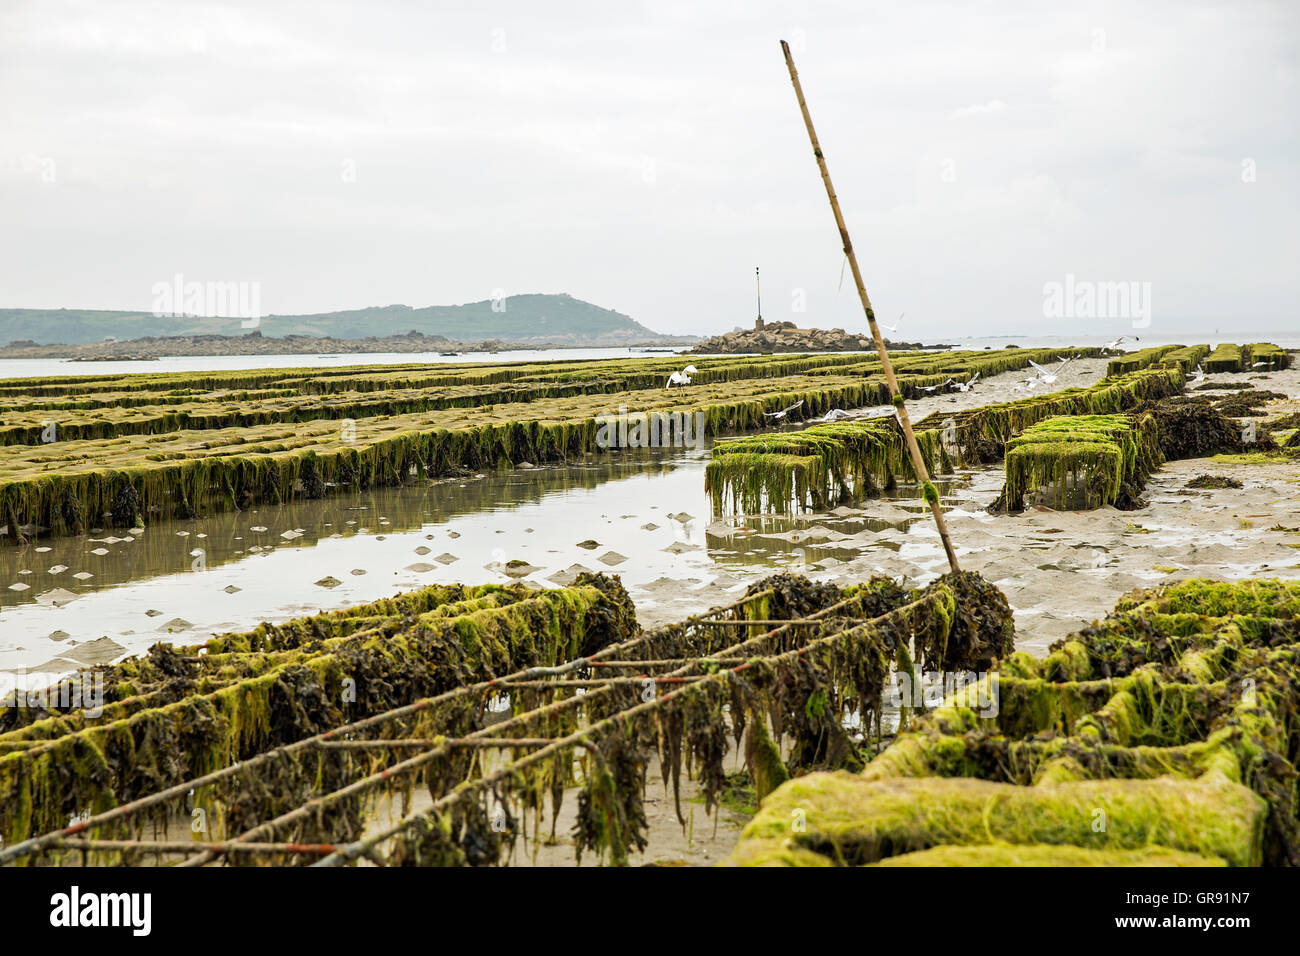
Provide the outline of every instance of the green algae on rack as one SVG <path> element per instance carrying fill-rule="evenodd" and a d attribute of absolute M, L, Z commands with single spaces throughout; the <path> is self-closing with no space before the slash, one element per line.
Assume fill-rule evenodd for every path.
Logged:
<path fill-rule="evenodd" d="M 1262 369 L 1268 371 L 1276 371 L 1290 368 L 1292 363 L 1292 357 L 1290 353 L 1274 344 L 1268 343 L 1258 343 L 1247 346 L 1250 351 L 1250 367 Z"/>
<path fill-rule="evenodd" d="M 1184 864 L 1198 857 L 1230 865 L 1300 865 L 1300 804 L 1294 752 L 1300 717 L 1300 583 L 1279 581 L 1211 582 L 1195 580 L 1126 595 L 1106 620 L 1057 643 L 1044 661 L 1018 651 L 983 681 L 986 695 L 996 686 L 997 714 L 980 713 L 961 692 L 915 722 L 860 774 L 816 774 L 784 784 L 766 799 L 728 862 L 739 865 L 812 865 L 869 864 L 924 851 L 934 863 L 988 860 L 1029 852 L 1037 865 L 1077 865 L 1090 854 L 1118 864 L 1138 852 L 1151 853 L 1150 863 Z M 804 808 L 807 831 L 792 834 L 788 823 L 792 807 Z"/>
<path fill-rule="evenodd" d="M 97 440 L 180 431 L 241 428 L 502 406 L 524 413 L 529 403 L 583 396 L 644 392 L 661 395 L 668 372 L 677 370 L 677 360 L 655 359 L 553 363 L 557 365 L 385 367 L 328 370 L 336 374 L 302 377 L 296 369 L 241 373 L 174 373 L 162 379 L 140 375 L 32 384 L 0 384 L 0 444 L 41 445 L 53 440 Z M 692 387 L 808 376 L 845 381 L 880 374 L 879 360 L 868 355 L 830 355 L 698 358 Z M 896 361 L 907 394 L 955 375 L 992 374 L 1070 355 L 1087 354 L 1089 350 L 1047 349 L 990 352 L 902 353 Z"/>
<path fill-rule="evenodd" d="M 1174 352 L 1183 350 L 1184 346 L 1174 345 L 1145 348 L 1113 358 L 1108 363 L 1106 376 L 1110 378 L 1140 370 L 1159 363 Z"/>
<path fill-rule="evenodd" d="M 1030 427 L 1007 443 L 1005 464 L 1006 482 L 997 510 L 1023 511 L 1026 496 L 1033 493 L 1044 505 L 1059 510 L 1087 510 L 1109 505 L 1131 508 L 1147 478 L 1163 461 L 1155 417 L 1146 415 L 1065 416 L 1048 419 Z"/>
<path fill-rule="evenodd" d="M 861 765 L 861 757 L 843 729 L 847 715 L 857 712 L 867 728 L 878 711 L 885 678 L 892 663 L 911 671 L 913 659 L 920 668 L 984 667 L 1011 648 L 1011 615 L 1004 598 L 976 574 L 950 573 L 925 589 L 907 593 L 893 584 L 852 589 L 823 612 L 840 611 L 812 635 L 779 627 L 726 647 L 671 672 L 696 675 L 687 684 L 627 709 L 608 706 L 608 698 L 588 703 L 589 728 L 575 736 L 596 749 L 596 775 L 589 777 L 579 801 L 578 847 L 605 848 L 615 863 L 626 863 L 629 848 L 644 848 L 645 816 L 640 802 L 646 780 L 646 749 L 657 750 L 665 778 L 676 794 L 682 762 L 692 765 L 708 809 L 728 787 L 723 761 L 729 737 L 740 743 L 752 721 L 770 720 L 772 746 L 766 746 L 767 730 L 755 731 L 746 747 L 754 777 L 772 785 L 783 775 L 823 766 Z M 374 849 L 379 840 L 397 836 L 400 858 L 441 865 L 464 864 L 473 833 L 458 833 L 459 850 L 447 847 L 448 797 L 444 797 L 426 812 L 333 855 L 330 866 Z M 501 770 L 494 784 L 532 775 L 535 765 L 526 757 Z M 756 612 L 769 614 L 778 609 L 775 593 Z M 821 585 L 819 603 L 832 599 L 831 588 Z M 675 640 L 681 631 L 666 631 L 658 640 Z M 639 699 L 630 689 L 623 705 Z"/>
<path fill-rule="evenodd" d="M 842 730 L 846 714 L 877 715 L 889 668 L 984 668 L 1011 648 L 1011 611 L 998 591 L 975 575 L 959 572 L 915 591 L 881 578 L 846 590 L 783 574 L 759 583 L 726 611 L 753 628 L 697 627 L 693 620 L 626 638 L 633 621 L 616 588 L 586 612 L 587 631 L 600 626 L 595 651 L 585 640 L 558 653 L 584 655 L 561 667 L 523 670 L 523 676 L 553 675 L 557 681 L 468 683 L 430 699 L 383 652 L 385 640 L 406 643 L 435 623 L 461 619 L 528 589 L 439 589 L 258 633 L 210 642 L 202 658 L 161 650 L 114 670 L 114 712 L 94 719 L 71 711 L 57 720 L 96 720 L 6 739 L 14 751 L 0 758 L 0 778 L 14 787 L 7 805 L 9 832 L 31 832 L 33 819 L 60 827 L 70 813 L 98 813 L 117 796 L 145 792 L 136 804 L 90 817 L 72 840 L 60 829 L 0 849 L 0 861 L 128 863 L 177 850 L 175 844 L 117 843 L 189 810 L 186 793 L 208 814 L 208 840 L 219 843 L 237 834 L 287 835 L 292 844 L 272 844 L 265 862 L 300 862 L 276 848 L 354 839 L 330 855 L 335 863 L 364 854 L 394 865 L 485 865 L 509 856 L 518 837 L 540 834 L 543 802 L 556 814 L 566 789 L 580 785 L 574 845 L 624 864 L 630 851 L 646 844 L 642 800 L 649 754 L 657 751 L 665 779 L 677 796 L 683 767 L 695 776 L 709 810 L 727 786 L 723 755 L 753 727 L 745 753 L 764 787 L 777 786 L 782 776 L 823 766 L 861 766 L 862 755 Z M 403 706 L 343 727 L 322 743 L 316 711 L 336 698 L 319 676 L 329 659 L 352 667 L 359 641 L 374 649 L 358 682 L 384 680 L 382 706 Z M 640 661 L 639 672 L 670 666 L 679 683 L 646 700 L 641 678 L 609 681 L 583 694 L 582 669 Z M 261 750 L 242 764 L 192 783 L 212 757 L 209 736 L 227 734 L 231 722 Z M 209 686 L 176 686 L 187 665 L 230 694 L 229 707 L 213 722 L 200 707 L 171 734 L 166 714 L 213 696 Z M 435 803 L 376 833 L 366 829 L 366 815 L 396 796 L 406 801 L 421 782 Z M 440 745 L 439 740 L 479 738 L 506 752 L 516 736 L 527 753 L 495 769 Z M 44 783 L 54 764 L 36 762 L 57 749 L 71 785 L 67 794 Z M 488 698 L 508 692 L 513 716 L 493 721 L 483 710 Z M 772 628 L 769 622 L 805 613 L 819 616 L 818 628 Z M 396 764 L 385 743 L 406 738 L 425 749 Z M 214 859 L 207 842 L 179 847 L 188 864 Z M 269 684 L 268 703 L 233 704 Z M 181 699 L 143 707 L 139 697 L 178 695 Z M 507 833 L 489 823 L 496 811 L 508 815 Z M 118 732 L 90 740 L 103 722 Z M 518 633 L 545 633 L 543 619 Z M 126 760 L 132 741 L 145 761 Z M 282 697 L 273 689 L 294 674 Z"/>
<path fill-rule="evenodd" d="M 1271 371 L 1289 368 L 1291 359 L 1288 352 L 1271 343 L 1260 343 L 1241 345 L 1222 343 L 1205 360 L 1204 367 L 1206 372 L 1211 373 L 1236 372 L 1249 371 L 1256 367 Z"/>
<path fill-rule="evenodd" d="M 1182 394 L 1186 382 L 1182 370 L 1176 366 L 1153 366 L 1142 370 L 1103 380 L 1085 388 L 1070 388 L 1005 403 L 998 403 L 954 413 L 938 412 L 927 417 L 917 427 L 946 433 L 945 446 L 956 463 L 980 462 L 990 463 L 1003 458 L 1007 441 L 1034 424 L 1055 416 L 1106 415 L 1128 411 L 1145 402 Z"/>
<path fill-rule="evenodd" d="M 892 417 L 812 426 L 803 430 L 745 437 L 715 444 L 705 475 L 706 491 L 711 497 L 715 514 L 730 510 L 742 513 L 786 513 L 792 509 L 822 508 L 837 501 L 866 496 L 893 486 L 896 475 L 915 477 L 900 429 Z M 916 436 L 928 469 L 948 466 L 937 433 L 927 431 Z"/>
<path fill-rule="evenodd" d="M 76 534 L 97 526 L 128 527 L 158 519 L 195 516 L 347 490 L 396 485 L 415 478 L 524 462 L 557 462 L 608 449 L 601 442 L 600 421 L 628 408 L 634 414 L 702 417 L 704 434 L 753 430 L 767 423 L 764 414 L 799 402 L 806 415 L 888 401 L 888 391 L 876 365 L 859 355 L 701 359 L 698 381 L 687 390 L 666 392 L 660 377 L 667 360 L 468 367 L 450 366 L 325 370 L 317 381 L 298 370 L 109 377 L 99 382 L 116 395 L 164 389 L 184 405 L 79 411 L 60 440 L 0 448 L 0 541 L 11 544 L 44 534 Z M 1076 350 L 1006 350 L 1001 353 L 910 353 L 899 358 L 900 386 L 906 391 L 942 381 L 943 370 L 962 364 L 976 371 L 1080 352 Z M 94 396 L 97 379 L 57 383 L 19 382 L 0 387 L 13 408 L 48 404 L 52 397 Z M 11 438 L 32 442 L 46 430 L 44 411 L 13 415 Z M 246 407 L 230 398 L 230 388 L 300 388 L 300 396 L 267 398 Z M 207 410 L 189 399 L 205 388 L 221 389 L 219 402 Z M 504 404 L 496 404 L 503 381 L 524 389 Z M 436 393 L 368 394 L 381 390 L 427 388 Z M 326 407 L 312 396 L 333 395 Z"/>
<path fill-rule="evenodd" d="M 718 515 L 728 510 L 750 514 L 822 507 L 839 500 L 865 496 L 893 485 L 896 475 L 913 475 L 895 422 L 882 418 L 866 421 L 813 426 L 801 431 L 755 436 L 718 443 L 706 471 L 706 487 Z M 989 405 L 958 413 L 935 413 L 919 423 L 916 434 L 928 469 L 951 469 L 954 464 L 994 460 L 1002 455 L 1009 439 L 1053 416 L 1082 416 L 1082 429 L 1108 427 L 1100 416 L 1113 415 L 1151 400 L 1182 393 L 1184 374 L 1177 365 L 1161 366 L 1123 374 L 1084 388 L 1069 389 L 1012 402 Z M 1083 469 L 1083 477 L 1095 479 L 1103 503 L 1112 503 L 1136 463 L 1142 467 L 1141 480 L 1159 464 L 1159 455 L 1150 448 L 1153 426 L 1143 425 L 1139 430 L 1143 452 L 1140 462 L 1132 457 L 1128 444 L 1121 445 L 1122 454 L 1105 444 L 1086 444 L 1076 438 L 1069 447 L 1053 444 L 1064 457 L 1049 455 L 1044 432 L 1022 444 L 1042 446 L 1020 452 L 1016 462 L 1025 481 L 1042 475 L 1045 484 L 1058 482 Z M 1101 479 L 1118 468 L 1119 482 Z"/>
<path fill-rule="evenodd" d="M 8 724 L 0 736 L 0 833 L 8 845 L 66 825 L 72 815 L 103 810 L 194 776 L 220 769 L 255 754 L 448 689 L 527 666 L 552 665 L 632 637 L 638 630 L 632 605 L 617 578 L 585 574 L 571 588 L 539 591 L 520 586 L 437 586 L 386 600 L 210 641 L 199 654 L 178 655 L 161 648 L 148 658 L 130 660 L 109 670 L 102 710 L 6 707 Z M 290 794 L 312 785 L 321 768 L 314 755 L 292 774 Z M 251 798 L 223 791 L 223 801 L 234 806 Z"/>
<path fill-rule="evenodd" d="M 1197 366 L 1201 364 L 1210 351 L 1209 345 L 1200 345 L 1177 348 L 1161 357 L 1160 364 L 1168 365 L 1177 365 L 1185 373 L 1191 373 Z"/>

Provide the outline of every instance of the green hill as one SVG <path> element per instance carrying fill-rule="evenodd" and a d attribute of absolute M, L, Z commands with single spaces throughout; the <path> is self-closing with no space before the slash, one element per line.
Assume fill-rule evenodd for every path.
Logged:
<path fill-rule="evenodd" d="M 306 315 L 273 315 L 262 317 L 257 327 L 267 338 L 293 335 L 329 336 L 348 339 L 418 332 L 464 342 L 478 342 L 491 339 L 523 344 L 617 345 L 671 339 L 645 327 L 624 314 L 562 294 L 527 294 L 508 297 L 495 311 L 493 299 L 459 305 L 417 308 L 397 305 Z M 250 331 L 239 319 L 192 316 L 156 316 L 146 312 L 58 309 L 0 309 L 0 344 L 27 340 L 39 344 L 84 344 L 101 342 L 110 337 L 122 340 L 159 336 L 218 334 L 238 337 Z"/>

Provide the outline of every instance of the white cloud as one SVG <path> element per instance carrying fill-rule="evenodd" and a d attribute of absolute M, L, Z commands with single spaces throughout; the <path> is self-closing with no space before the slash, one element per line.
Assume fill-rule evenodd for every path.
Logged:
<path fill-rule="evenodd" d="M 977 104 L 957 109 L 951 114 L 953 118 L 962 118 L 1000 112 L 1008 108 L 1007 104 L 1001 100 L 995 99 L 983 104 Z"/>

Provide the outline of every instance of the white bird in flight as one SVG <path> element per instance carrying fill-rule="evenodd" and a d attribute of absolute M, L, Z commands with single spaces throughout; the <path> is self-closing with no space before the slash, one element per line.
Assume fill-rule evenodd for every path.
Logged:
<path fill-rule="evenodd" d="M 1115 340 L 1107 344 L 1103 348 L 1107 351 L 1118 349 L 1121 344 L 1127 340 L 1127 336 L 1121 335 Z M 1140 337 L 1134 337 L 1134 341 L 1140 341 Z"/>
<path fill-rule="evenodd" d="M 1202 383 L 1207 377 L 1202 365 L 1199 363 L 1192 378 L 1188 382 L 1189 385 L 1196 385 Z"/>
<path fill-rule="evenodd" d="M 785 419 L 788 414 L 802 406 L 804 400 L 800 400 L 790 406 L 778 411 L 769 413 L 765 412 L 764 415 L 769 418 L 778 421 Z"/>
<path fill-rule="evenodd" d="M 854 416 L 848 412 L 842 409 L 835 408 L 830 410 L 818 420 L 823 423 L 828 423 L 852 419 Z"/>
<path fill-rule="evenodd" d="M 1037 373 L 1036 379 L 1045 384 L 1052 384 L 1056 381 L 1056 376 L 1029 359 L 1029 364 L 1034 368 Z"/>
<path fill-rule="evenodd" d="M 1036 370 L 1037 374 L 1035 382 L 1047 385 L 1052 385 L 1057 382 L 1059 373 L 1064 369 L 1068 361 L 1062 363 L 1055 372 L 1051 372 L 1029 359 L 1029 364 Z"/>
<path fill-rule="evenodd" d="M 936 389 L 945 388 L 950 385 L 956 385 L 955 379 L 950 377 L 944 382 L 935 385 L 927 386 L 920 386 L 921 390 L 925 391 L 928 393 L 933 393 Z"/>
<path fill-rule="evenodd" d="M 682 386 L 689 385 L 691 381 L 690 375 L 697 374 L 697 369 L 692 365 L 688 365 L 680 372 L 676 371 L 672 372 L 668 378 L 666 387 Z"/>
<path fill-rule="evenodd" d="M 897 333 L 898 325 L 896 324 L 892 326 L 882 323 L 878 323 L 880 327 L 891 334 Z M 900 318 L 895 322 L 900 322 L 905 313 L 900 313 Z"/>
<path fill-rule="evenodd" d="M 975 386 L 976 380 L 981 376 L 977 370 L 967 382 L 953 382 L 954 390 L 965 393 Z"/>

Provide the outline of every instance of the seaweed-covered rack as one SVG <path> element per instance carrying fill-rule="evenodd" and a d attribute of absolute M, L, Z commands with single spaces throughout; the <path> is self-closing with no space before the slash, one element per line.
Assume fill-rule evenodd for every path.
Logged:
<path fill-rule="evenodd" d="M 566 789 L 579 787 L 575 846 L 620 864 L 646 843 L 642 797 L 652 756 L 676 794 L 684 770 L 694 777 L 710 811 L 725 784 L 723 756 L 741 741 L 760 793 L 778 786 L 789 773 L 819 768 L 861 767 L 873 743 L 849 738 L 845 717 L 857 713 L 862 728 L 879 732 L 882 695 L 891 669 L 984 669 L 1011 651 L 1011 613 L 1000 593 L 974 574 L 959 572 L 913 592 L 883 578 L 843 590 L 787 575 L 766 579 L 735 604 L 663 629 L 627 634 L 626 597 L 615 579 L 589 579 L 583 586 L 602 592 L 583 610 L 584 627 L 571 632 L 578 648 L 562 661 L 510 667 L 503 659 L 491 675 L 271 746 L 199 774 L 161 767 L 159 784 L 116 806 L 95 805 L 95 774 L 84 774 L 71 804 L 75 822 L 11 842 L 0 854 L 0 862 L 86 863 L 314 863 L 335 865 L 364 860 L 383 865 L 480 865 L 508 862 L 522 838 L 525 849 L 552 827 Z M 278 634 L 257 642 L 233 641 L 222 653 L 294 654 L 294 641 Z M 298 695 L 311 708 L 322 690 L 307 667 L 296 676 Z M 394 634 L 418 629 L 421 615 L 399 615 Z M 344 662 L 358 632 L 333 651 Z M 401 807 L 376 825 L 377 807 Z M 0 761 L 20 761 L 30 755 L 18 749 Z M 528 648 L 523 628 L 515 634 L 517 650 Z"/>
<path fill-rule="evenodd" d="M 1107 618 L 1057 643 L 1043 661 L 1020 651 L 1003 661 L 997 676 L 998 712 L 978 713 L 960 693 L 919 719 L 861 773 L 810 774 L 770 794 L 729 860 L 738 865 L 1171 865 L 1216 866 L 1300 865 L 1300 792 L 1296 767 L 1300 724 L 1300 583 L 1255 579 L 1233 583 L 1190 580 L 1125 595 Z M 802 811 L 807 825 L 797 833 L 789 827 L 793 808 Z"/>

